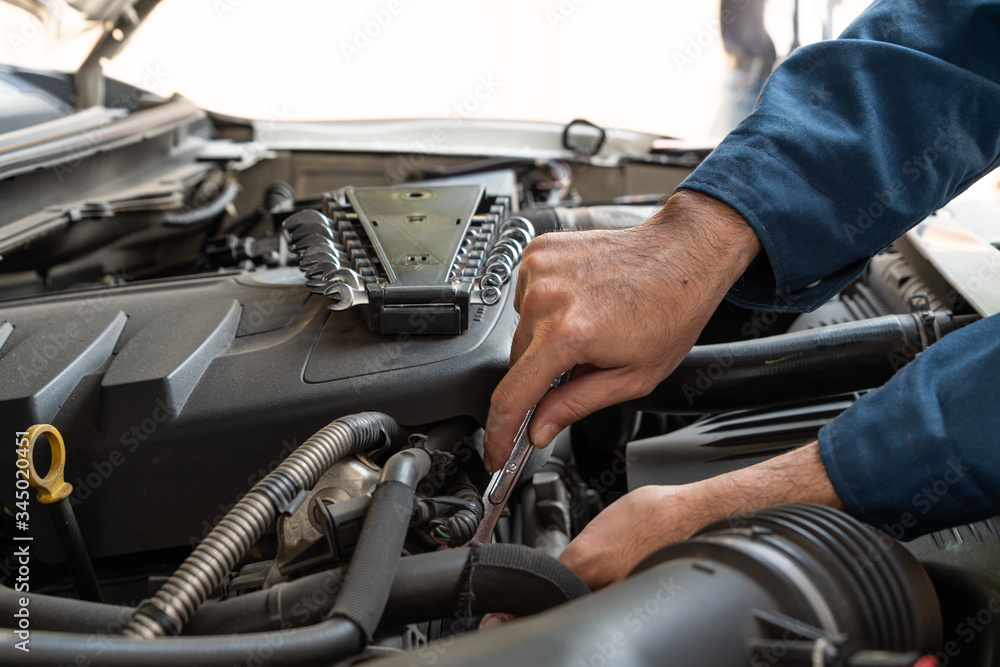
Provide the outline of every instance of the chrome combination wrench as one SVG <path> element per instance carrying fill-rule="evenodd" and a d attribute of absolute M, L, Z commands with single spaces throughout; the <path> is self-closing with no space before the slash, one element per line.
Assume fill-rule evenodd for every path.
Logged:
<path fill-rule="evenodd" d="M 510 457 L 503 467 L 494 474 L 483 496 L 484 516 L 472 540 L 484 544 L 492 542 L 493 531 L 514 487 L 515 487 L 534 448 L 529 437 L 529 427 L 537 406 L 537 403 L 527 413 L 516 435 Z M 545 395 L 569 379 L 571 371 L 567 371 L 553 381 Z"/>

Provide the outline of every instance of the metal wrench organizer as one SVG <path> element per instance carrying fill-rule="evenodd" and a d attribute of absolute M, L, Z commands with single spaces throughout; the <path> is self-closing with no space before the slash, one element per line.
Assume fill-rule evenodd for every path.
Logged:
<path fill-rule="evenodd" d="M 510 198 L 487 195 L 482 185 L 449 185 L 370 188 L 349 188 L 324 195 L 324 211 L 304 210 L 289 217 L 283 225 L 312 291 L 329 297 L 331 311 L 360 307 L 372 331 L 383 334 L 458 334 L 468 329 L 470 304 L 494 305 L 501 300 L 503 286 L 509 282 L 525 248 L 535 235 L 530 221 L 520 217 L 509 217 Z"/>

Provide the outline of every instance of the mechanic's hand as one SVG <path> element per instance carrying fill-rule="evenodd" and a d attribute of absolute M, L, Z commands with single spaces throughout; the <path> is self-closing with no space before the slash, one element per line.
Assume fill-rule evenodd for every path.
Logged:
<path fill-rule="evenodd" d="M 706 523 L 716 518 L 707 508 L 694 506 L 687 486 L 644 486 L 626 494 L 595 517 L 567 547 L 559 559 L 579 576 L 593 591 L 621 580 L 646 556 L 664 546 L 683 539 Z"/>
<path fill-rule="evenodd" d="M 733 208 L 706 195 L 684 190 L 674 194 L 659 212 L 642 225 L 626 230 L 544 234 L 528 244 L 520 265 L 514 304 L 521 316 L 512 344 L 509 372 L 495 390 L 484 438 L 485 460 L 488 469 L 496 470 L 508 459 L 517 430 L 528 410 L 542 398 L 554 378 L 575 367 L 572 378 L 543 399 L 533 418 L 530 437 L 535 446 L 544 447 L 564 428 L 598 409 L 647 394 L 680 363 L 724 295 L 761 249 L 754 231 Z"/>
<path fill-rule="evenodd" d="M 740 513 L 753 511 L 780 504 L 798 502 L 818 503 L 843 510 L 844 506 L 826 473 L 816 441 L 755 465 L 685 485 L 640 487 L 617 500 L 595 517 L 567 547 L 559 559 L 579 576 L 593 591 L 621 580 L 645 557 L 660 548 L 685 538 L 704 525 Z"/>

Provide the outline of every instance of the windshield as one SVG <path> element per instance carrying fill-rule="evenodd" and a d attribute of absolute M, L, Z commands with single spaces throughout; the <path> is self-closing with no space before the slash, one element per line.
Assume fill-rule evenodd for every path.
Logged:
<path fill-rule="evenodd" d="M 693 138 L 720 133 L 716 117 L 727 93 L 730 60 L 722 46 L 719 2 L 650 2 L 641 0 L 382 0 L 349 3 L 320 0 L 163 0 L 117 57 L 106 63 L 105 73 L 164 95 L 177 91 L 207 109 L 232 115 L 280 120 L 457 117 L 553 121 L 559 123 L 583 117 L 605 127 L 634 129 Z M 819 40 L 825 20 L 836 35 L 867 3 L 799 0 L 799 42 Z M 5 60 L 50 67 L 81 61 L 94 34 L 77 35 L 75 50 L 62 45 L 57 58 L 33 48 L 7 49 Z M 767 3 L 766 25 L 780 57 L 791 45 L 794 0 L 772 0 Z M 751 5 L 751 0 L 734 0 L 736 13 Z"/>

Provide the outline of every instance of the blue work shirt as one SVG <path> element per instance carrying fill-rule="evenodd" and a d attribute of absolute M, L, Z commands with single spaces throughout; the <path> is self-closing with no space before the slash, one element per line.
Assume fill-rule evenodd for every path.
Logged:
<path fill-rule="evenodd" d="M 871 257 L 1000 163 L 1000 0 L 877 0 L 838 38 L 796 50 L 769 78 L 756 108 L 679 187 L 711 195 L 738 210 L 757 233 L 764 250 L 727 296 L 742 305 L 786 311 L 814 309 L 858 277 Z M 933 345 L 883 387 L 868 394 L 819 433 L 820 450 L 829 478 L 850 513 L 903 539 L 1000 513 L 1000 319 L 999 315 L 974 323 Z"/>

